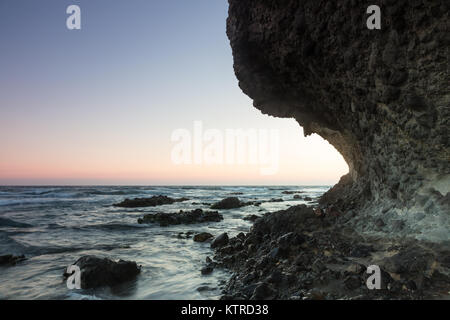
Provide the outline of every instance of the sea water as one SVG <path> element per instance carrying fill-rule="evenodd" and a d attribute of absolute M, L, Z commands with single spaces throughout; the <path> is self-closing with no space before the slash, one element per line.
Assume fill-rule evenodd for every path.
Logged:
<path fill-rule="evenodd" d="M 200 271 L 205 264 L 205 258 L 215 256 L 208 243 L 198 243 L 189 238 L 177 237 L 180 232 L 208 232 L 214 235 L 226 232 L 232 237 L 241 232 L 247 233 L 253 223 L 242 219 L 249 215 L 260 215 L 308 202 L 293 198 L 293 194 L 286 194 L 282 191 L 302 191 L 301 196 L 308 196 L 314 199 L 328 190 L 330 186 L 286 186 L 166 187 L 89 186 L 85 187 L 0 187 L 0 254 L 25 255 L 27 259 L 14 266 L 0 268 L 0 299 L 218 299 L 221 295 L 221 289 L 231 275 L 229 271 L 217 268 L 211 275 L 202 275 Z M 62 275 L 65 269 L 83 255 L 89 255 L 135 261 L 142 266 L 142 272 L 136 279 L 113 288 L 101 288 L 89 290 L 69 290 Z M 209 205 L 230 196 L 237 196 L 243 201 L 262 201 L 260 206 L 250 206 L 229 210 L 219 210 L 225 219 L 219 222 L 161 227 L 155 224 L 139 225 L 137 219 L 148 213 L 165 212 L 175 212 L 199 208 L 208 209 Z M 127 198 L 150 197 L 156 195 L 164 195 L 176 198 L 187 197 L 189 201 L 155 207 L 141 208 L 118 208 L 111 205 Z M 274 198 L 282 198 L 284 202 L 267 202 Z"/>

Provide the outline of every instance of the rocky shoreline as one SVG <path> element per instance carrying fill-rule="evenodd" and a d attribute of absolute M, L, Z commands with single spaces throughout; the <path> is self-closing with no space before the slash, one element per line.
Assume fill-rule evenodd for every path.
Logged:
<path fill-rule="evenodd" d="M 208 232 L 190 231 L 178 233 L 177 239 L 192 239 L 192 243 L 208 243 L 214 255 L 208 256 L 199 270 L 202 276 L 207 277 L 218 269 L 225 269 L 232 272 L 231 279 L 219 285 L 223 300 L 260 300 L 264 299 L 297 300 L 330 300 L 343 299 L 347 300 L 376 299 L 390 300 L 395 299 L 450 299 L 450 248 L 448 243 L 429 242 L 411 237 L 379 236 L 359 232 L 353 228 L 354 210 L 341 211 L 338 206 L 324 204 L 323 199 L 312 199 L 310 205 L 303 204 L 259 215 L 249 214 L 241 218 L 254 223 L 248 233 L 240 233 L 233 237 L 224 232 L 214 235 Z M 82 272 L 81 284 L 83 289 L 108 286 L 113 287 L 136 278 L 143 267 L 134 262 L 93 256 L 82 256 L 74 263 Z M 148 214 L 137 220 L 142 224 L 158 224 L 164 226 L 183 224 L 210 223 L 221 221 L 226 211 L 206 211 L 197 209 L 190 211 Z M 219 206 L 225 210 L 251 204 L 235 198 L 226 198 L 207 207 Z M 372 273 L 368 272 L 374 266 L 380 269 L 380 289 L 370 289 L 367 284 Z M 27 258 L 23 256 L 6 255 L 1 257 L 0 265 L 13 266 Z M 71 275 L 64 271 L 64 280 Z M 385 224 L 381 220 L 378 227 L 383 228 Z M 296 192 L 283 192 L 282 194 L 299 194 Z M 159 196 L 148 199 L 163 199 Z"/>
<path fill-rule="evenodd" d="M 441 299 L 450 297 L 450 251 L 448 246 L 405 238 L 379 238 L 364 236 L 347 227 L 348 215 L 338 216 L 325 212 L 319 216 L 312 207 L 302 205 L 275 212 L 268 213 L 256 221 L 250 232 L 246 234 L 242 233 L 216 246 L 214 259 L 207 264 L 209 273 L 213 267 L 223 267 L 235 272 L 224 289 L 222 299 L 229 300 L 254 299 L 351 299 Z M 369 290 L 366 284 L 368 277 L 367 268 L 372 265 L 379 266 L 381 273 L 381 290 Z"/>
<path fill-rule="evenodd" d="M 376 236 L 359 232 L 352 228 L 356 210 L 341 210 L 338 203 L 326 204 L 332 191 L 324 195 L 314 206 L 300 205 L 274 212 L 269 212 L 261 216 L 251 215 L 243 219 L 255 223 L 248 234 L 241 233 L 231 239 L 226 232 L 215 237 L 207 232 L 194 235 L 193 242 L 211 242 L 211 247 L 215 253 L 214 258 L 206 257 L 206 263 L 200 270 L 202 275 L 206 276 L 214 272 L 215 268 L 224 268 L 232 271 L 233 275 L 223 288 L 223 300 L 293 299 L 298 300 L 346 299 L 350 300 L 369 299 L 450 299 L 450 248 L 444 243 L 436 243 L 418 240 L 411 237 Z M 162 226 L 173 224 L 185 224 L 220 221 L 223 217 L 216 211 L 210 212 L 198 209 L 189 212 L 149 214 L 140 219 L 138 223 L 158 223 Z M 230 197 L 213 204 L 211 208 L 224 210 L 258 204 L 260 202 L 243 202 L 235 197 Z M 381 279 L 379 289 L 369 289 L 368 282 L 371 265 L 379 268 Z M 300 199 L 299 192 L 286 191 L 282 194 L 291 194 L 296 199 Z M 386 226 L 380 218 L 376 224 L 380 229 Z M 304 197 L 304 200 L 313 201 L 313 199 Z"/>

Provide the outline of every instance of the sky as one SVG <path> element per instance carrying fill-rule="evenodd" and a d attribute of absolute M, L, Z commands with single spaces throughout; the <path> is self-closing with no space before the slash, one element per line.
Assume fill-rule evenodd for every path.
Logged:
<path fill-rule="evenodd" d="M 124 0 L 1 0 L 0 7 L 0 185 L 244 185 L 328 185 L 336 183 L 341 176 L 349 171 L 342 157 L 332 146 L 317 135 L 304 138 L 302 128 L 292 119 L 280 119 L 264 115 L 252 106 L 252 100 L 240 91 L 234 72 L 231 49 L 226 33 L 227 0 Z M 226 158 L 228 151 L 221 147 L 226 141 L 226 131 L 238 129 L 270 133 L 276 132 L 278 143 L 269 143 L 259 137 L 256 145 L 246 144 L 245 151 L 270 153 L 272 172 L 263 174 L 261 156 L 254 162 L 249 160 L 220 162 L 220 154 Z M 67 7 L 75 4 L 81 8 L 81 30 L 70 30 L 66 27 Z M 194 160 L 180 163 L 174 160 L 174 149 L 182 143 L 183 156 Z M 172 140 L 176 132 L 190 133 L 191 149 L 187 148 L 188 137 Z M 215 156 L 216 162 L 206 161 L 204 156 L 210 150 Z M 196 137 L 198 122 L 204 130 Z M 200 154 L 201 160 L 195 163 L 194 154 Z"/>

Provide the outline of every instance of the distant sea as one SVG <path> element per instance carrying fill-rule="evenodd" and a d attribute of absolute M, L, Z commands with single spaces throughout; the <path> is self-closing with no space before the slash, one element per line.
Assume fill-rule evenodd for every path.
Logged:
<path fill-rule="evenodd" d="M 214 235 L 226 232 L 231 236 L 248 231 L 252 223 L 242 219 L 249 214 L 261 215 L 307 202 L 293 198 L 293 194 L 284 194 L 283 191 L 304 191 L 301 195 L 316 198 L 328 190 L 329 186 L 279 186 L 155 187 L 95 186 L 89 187 L 0 187 L 0 254 L 26 255 L 26 260 L 13 267 L 0 267 L 0 299 L 218 299 L 221 295 L 221 289 L 231 275 L 227 270 L 216 269 L 211 275 L 203 276 L 200 271 L 207 257 L 215 256 L 208 243 L 198 243 L 191 240 L 177 237 L 180 232 L 208 232 Z M 106 288 L 91 290 L 69 290 L 62 276 L 66 267 L 84 255 L 93 255 L 115 259 L 132 260 L 143 266 L 141 274 L 134 280 L 114 289 Z M 241 193 L 237 197 L 244 201 L 262 201 L 261 205 L 229 210 L 219 210 L 225 219 L 221 222 L 163 227 L 156 225 L 139 225 L 136 220 L 147 213 L 164 212 L 174 212 L 199 208 L 208 209 L 208 205 L 227 197 L 233 193 Z M 164 195 L 176 198 L 187 197 L 189 201 L 155 207 L 131 209 L 118 208 L 111 205 L 127 198 L 150 197 L 156 195 Z M 274 198 L 282 198 L 284 202 L 265 202 Z"/>

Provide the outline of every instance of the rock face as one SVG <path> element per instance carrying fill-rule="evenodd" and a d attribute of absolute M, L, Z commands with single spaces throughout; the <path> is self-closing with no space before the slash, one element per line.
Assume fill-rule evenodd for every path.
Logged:
<path fill-rule="evenodd" d="M 383 0 L 377 2 L 381 9 L 382 30 L 369 30 L 366 25 L 368 3 L 351 0 L 334 1 L 318 0 L 229 0 L 229 17 L 227 23 L 227 32 L 233 51 L 235 72 L 242 90 L 254 100 L 254 106 L 264 113 L 278 117 L 293 118 L 303 127 L 305 135 L 319 134 L 340 152 L 349 166 L 349 173 L 322 199 L 322 203 L 333 203 L 343 210 L 356 209 L 360 213 L 353 221 L 355 228 L 362 231 L 374 231 L 374 222 L 381 216 L 387 225 L 380 231 L 397 235 L 407 234 L 435 241 L 450 240 L 449 198 L 450 172 L 449 124 L 450 104 L 448 48 L 450 40 L 448 23 L 450 3 L 444 0 L 391 1 Z M 399 230 L 393 229 L 393 221 L 404 220 L 404 227 Z"/>
<path fill-rule="evenodd" d="M 116 262 L 106 258 L 101 258 L 93 256 L 83 256 L 74 263 L 80 268 L 81 274 L 81 287 L 84 289 L 94 288 L 106 286 L 114 286 L 133 279 L 140 273 L 140 267 L 137 266 L 136 262 L 120 260 Z M 66 272 L 63 276 L 67 277 L 69 276 Z"/>
<path fill-rule="evenodd" d="M 448 246 L 414 239 L 395 239 L 362 235 L 345 226 L 346 216 L 337 217 L 328 213 L 318 216 L 311 207 L 300 205 L 281 211 L 268 213 L 256 221 L 249 233 L 227 239 L 226 243 L 216 247 L 214 259 L 218 267 L 226 267 L 234 272 L 225 289 L 223 299 L 366 299 L 445 299 L 449 297 L 450 283 L 450 251 Z M 366 286 L 369 275 L 368 269 L 372 265 L 380 266 L 380 290 L 371 290 Z"/>

